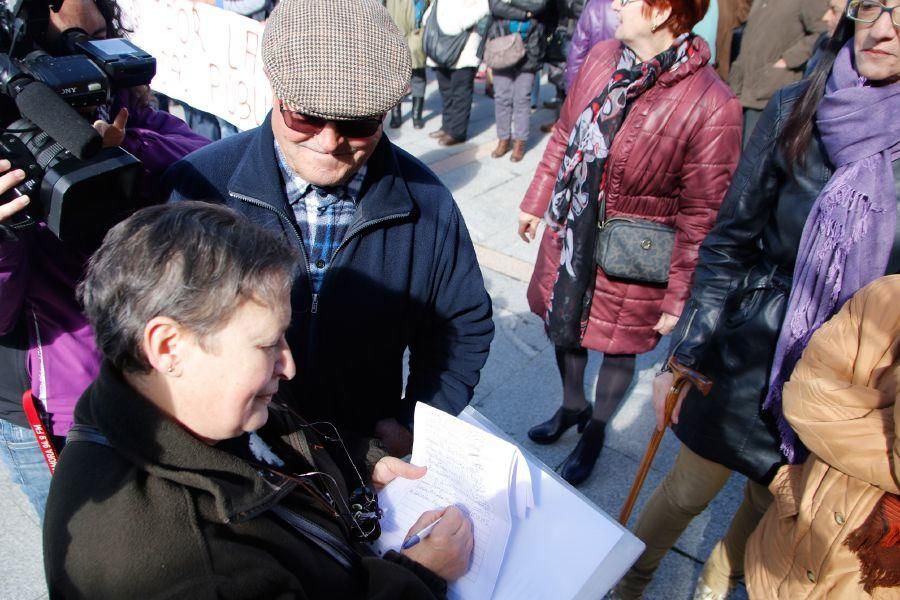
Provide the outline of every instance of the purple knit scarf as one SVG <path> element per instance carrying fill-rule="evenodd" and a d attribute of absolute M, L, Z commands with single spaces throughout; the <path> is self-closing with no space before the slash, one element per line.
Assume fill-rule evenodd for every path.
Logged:
<path fill-rule="evenodd" d="M 800 244 L 787 311 L 778 340 L 771 372 L 769 389 L 763 407 L 775 416 L 781 439 L 781 450 L 791 465 L 802 462 L 808 453 L 784 417 L 782 407 L 782 390 L 813 333 L 827 320 L 858 290 L 885 273 L 896 230 L 896 200 L 891 158 L 900 148 L 900 83 L 877 87 L 869 86 L 855 69 L 852 39 L 839 52 L 826 86 L 826 93 L 817 109 L 816 123 L 828 156 L 836 170 L 817 198 L 806 221 Z"/>

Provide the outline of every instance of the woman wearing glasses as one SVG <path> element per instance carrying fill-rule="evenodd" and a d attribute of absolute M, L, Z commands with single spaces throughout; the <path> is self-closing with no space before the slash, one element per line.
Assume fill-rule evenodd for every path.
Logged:
<path fill-rule="evenodd" d="M 699 245 L 712 225 L 740 154 L 741 105 L 709 64 L 710 51 L 704 40 L 688 32 L 705 14 L 708 0 L 616 0 L 612 5 L 620 20 L 613 39 L 593 47 L 569 92 L 554 133 L 520 208 L 519 234 L 525 242 L 532 240 L 542 219 L 547 222 L 527 296 L 532 311 L 544 318 L 549 336 L 554 344 L 563 390 L 561 406 L 549 420 L 530 429 L 529 438 L 541 444 L 553 443 L 569 428 L 577 424 L 582 438 L 560 469 L 563 477 L 575 485 L 588 477 L 603 446 L 606 424 L 618 407 L 635 373 L 635 355 L 651 350 L 673 328 L 689 294 Z M 610 274 L 609 266 L 594 262 L 599 220 L 629 219 L 658 231 L 638 240 L 641 246 L 619 254 L 626 269 L 634 253 L 641 253 L 662 242 L 661 229 L 673 241 L 674 250 L 658 262 L 662 281 Z M 604 353 L 593 406 L 585 399 L 584 378 L 588 349 Z"/>
<path fill-rule="evenodd" d="M 83 395 L 75 411 L 75 424 L 52 481 L 44 528 L 45 566 L 50 596 L 72 598 L 372 598 L 436 598 L 445 595 L 446 583 L 467 571 L 472 545 L 471 526 L 456 507 L 424 513 L 414 531 L 443 516 L 428 538 L 408 550 L 378 558 L 362 550 L 364 542 L 377 537 L 380 512 L 370 482 L 376 489 L 398 476 L 420 477 L 425 471 L 389 457 L 376 462 L 371 472 L 359 463 L 374 463 L 384 450 L 343 440 L 335 428 L 324 422 L 306 424 L 291 411 L 272 402 L 281 381 L 292 378 L 296 369 L 283 334 L 291 318 L 289 294 L 297 257 L 279 238 L 249 223 L 228 209 L 196 201 L 142 210 L 113 229 L 92 259 L 79 293 L 105 359 L 99 376 Z"/>
<path fill-rule="evenodd" d="M 900 11 L 872 0 L 852 0 L 810 79 L 781 89 L 768 104 L 747 146 L 715 226 L 701 247 L 695 285 L 672 340 L 673 359 L 710 377 L 715 382 L 707 398 L 692 390 L 673 413 L 674 431 L 683 444 L 674 466 L 646 504 L 634 531 L 649 546 L 620 587 L 623 597 L 638 597 L 661 559 L 695 515 L 703 511 L 735 470 L 749 478 L 744 498 L 725 536 L 713 550 L 697 588 L 701 598 L 722 598 L 743 573 L 746 540 L 773 499 L 769 489 L 779 493 L 779 514 L 788 519 L 790 490 L 780 465 L 802 463 L 808 452 L 782 414 L 781 392 L 812 333 L 861 287 L 882 275 L 900 272 L 900 229 L 897 225 L 900 134 Z M 662 405 L 673 375 L 663 372 L 653 383 L 658 427 L 663 428 Z M 820 563 L 790 573 L 816 583 Z"/>

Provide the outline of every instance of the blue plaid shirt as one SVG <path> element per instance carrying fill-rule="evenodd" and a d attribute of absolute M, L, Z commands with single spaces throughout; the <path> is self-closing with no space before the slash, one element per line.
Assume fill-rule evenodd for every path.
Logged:
<path fill-rule="evenodd" d="M 285 192 L 299 226 L 307 256 L 312 288 L 314 295 L 319 292 L 326 271 L 337 249 L 345 238 L 354 216 L 362 184 L 366 171 L 365 163 L 345 185 L 333 187 L 319 187 L 307 182 L 297 175 L 290 167 L 276 141 L 275 149 L 285 185 Z"/>

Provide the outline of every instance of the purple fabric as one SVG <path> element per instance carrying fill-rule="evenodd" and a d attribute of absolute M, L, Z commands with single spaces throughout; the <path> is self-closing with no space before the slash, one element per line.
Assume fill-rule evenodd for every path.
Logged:
<path fill-rule="evenodd" d="M 591 48 L 599 42 L 613 38 L 619 22 L 618 14 L 611 9 L 611 0 L 590 0 L 580 16 L 571 40 L 566 63 L 565 84 L 566 90 L 570 90 Z"/>
<path fill-rule="evenodd" d="M 112 120 L 123 106 L 129 110 L 125 139 L 121 146 L 142 161 L 145 170 L 144 193 L 148 198 L 156 198 L 160 177 L 169 166 L 186 155 L 210 143 L 209 139 L 192 131 L 184 121 L 164 111 L 160 111 L 148 106 L 139 106 L 127 90 L 117 92 L 109 112 Z"/>
<path fill-rule="evenodd" d="M 12 236 L 0 231 L 0 334 L 10 332 L 19 318 L 25 318 L 29 339 L 26 367 L 35 395 L 43 401 L 50 419 L 52 434 L 63 436 L 71 426 L 74 407 L 81 394 L 98 374 L 101 357 L 88 324 L 74 295 L 74 290 L 83 273 L 86 257 L 61 242 L 41 223 L 35 229 Z M 167 113 L 131 103 L 122 91 L 115 99 L 110 113 L 114 116 L 123 105 L 130 110 L 123 147 L 143 161 L 149 178 L 144 180 L 146 196 L 153 197 L 158 178 L 165 168 L 191 151 L 209 143 L 207 139 L 192 132 L 183 122 Z"/>
<path fill-rule="evenodd" d="M 891 158 L 900 150 L 900 121 L 895 117 L 900 106 L 900 84 L 870 87 L 855 69 L 851 39 L 840 51 L 826 86 L 826 93 L 817 110 L 816 123 L 828 156 L 837 169 L 819 195 L 807 219 L 801 239 L 788 307 L 778 340 L 770 378 L 770 386 L 763 407 L 774 414 L 781 437 L 781 449 L 790 464 L 802 463 L 808 453 L 784 417 L 782 409 L 782 389 L 813 333 L 859 289 L 884 274 L 895 235 L 896 226 L 896 200 Z"/>
<path fill-rule="evenodd" d="M 32 390 L 44 403 L 49 414 L 51 431 L 56 435 L 65 435 L 71 425 L 74 406 L 81 394 L 99 372 L 100 358 L 89 326 L 75 298 L 73 290 L 82 275 L 86 258 L 60 242 L 42 223 L 33 230 L 17 234 L 18 238 L 7 238 L 0 242 L 0 321 L 0 333 L 7 333 L 19 318 L 25 318 L 29 341 L 26 370 L 32 383 Z"/>

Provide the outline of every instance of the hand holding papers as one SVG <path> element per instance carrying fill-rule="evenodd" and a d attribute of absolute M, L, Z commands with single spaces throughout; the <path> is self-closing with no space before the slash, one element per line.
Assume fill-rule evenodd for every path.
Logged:
<path fill-rule="evenodd" d="M 380 505 L 386 509 L 381 538 L 376 543 L 377 550 L 399 549 L 408 534 L 418 532 L 424 525 L 413 526 L 421 512 L 456 504 L 466 510 L 474 523 L 475 548 L 470 572 L 449 587 L 450 598 L 508 600 L 527 598 L 592 599 L 603 597 L 643 551 L 642 543 L 536 459 L 516 448 L 494 425 L 470 406 L 457 419 L 421 404 L 416 407 L 413 463 L 428 467 L 426 476 L 415 480 L 396 478 L 379 495 Z"/>
<path fill-rule="evenodd" d="M 426 476 L 416 480 L 396 479 L 380 493 L 380 503 L 385 510 L 381 537 L 376 544 L 380 551 L 400 548 L 411 527 L 423 512 L 452 505 L 460 507 L 472 520 L 475 534 L 475 546 L 469 572 L 450 586 L 450 597 L 472 599 L 491 598 L 503 560 L 512 526 L 511 490 L 517 516 L 525 517 L 527 508 L 533 501 L 529 471 L 523 457 L 515 446 L 456 418 L 423 404 L 417 404 L 415 416 L 415 440 L 411 462 L 429 467 Z"/>

